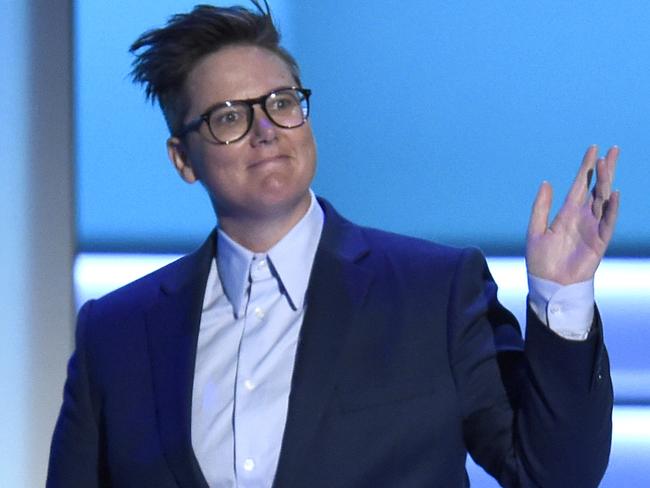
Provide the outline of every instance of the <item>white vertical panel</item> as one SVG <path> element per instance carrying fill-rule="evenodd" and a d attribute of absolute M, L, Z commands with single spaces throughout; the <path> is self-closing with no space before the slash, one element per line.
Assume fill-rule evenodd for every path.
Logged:
<path fill-rule="evenodd" d="M 61 396 L 66 360 L 71 348 L 72 301 L 71 294 L 71 267 L 74 247 L 72 208 L 72 160 L 70 0 L 0 0 L 0 19 L 0 128 L 2 177 L 0 183 L 0 363 L 3 380 L 0 384 L 0 443 L 3 449 L 0 459 L 0 487 L 35 487 L 44 485 L 50 439 Z"/>
<path fill-rule="evenodd" d="M 2 143 L 0 162 L 0 223 L 2 236 L 0 242 L 0 366 L 3 380 L 0 384 L 0 396 L 3 400 L 0 409 L 0 444 L 11 448 L 4 447 L 0 460 L 0 486 L 28 486 L 25 468 L 15 469 L 26 465 L 28 451 L 23 443 L 13 441 L 23 438 L 27 422 L 24 414 L 27 403 L 25 385 L 27 381 L 25 358 L 28 341 L 27 336 L 25 302 L 27 297 L 26 280 L 24 273 L 26 257 L 22 251 L 25 247 L 27 224 L 21 217 L 25 209 L 27 198 L 25 185 L 26 181 L 26 122 L 23 112 L 27 104 L 24 89 L 27 75 L 26 20 L 24 1 L 0 0 L 0 66 L 12 68 L 0 70 L 0 139 Z"/>

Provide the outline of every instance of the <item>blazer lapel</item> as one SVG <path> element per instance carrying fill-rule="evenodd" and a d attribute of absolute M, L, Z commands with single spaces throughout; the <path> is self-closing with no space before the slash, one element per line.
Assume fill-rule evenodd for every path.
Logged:
<path fill-rule="evenodd" d="M 204 292 L 211 260 L 214 255 L 214 234 L 197 252 L 182 259 L 177 270 L 162 283 L 159 299 L 147 314 L 147 330 L 150 352 L 158 428 L 165 457 L 180 486 L 209 488 L 191 446 L 191 402 L 196 350 Z"/>
<path fill-rule="evenodd" d="M 338 359 L 344 346 L 348 329 L 355 322 L 355 315 L 362 305 L 373 274 L 358 264 L 359 260 L 369 252 L 358 227 L 351 225 L 338 216 L 327 202 L 320 200 L 325 212 L 326 222 L 314 263 L 307 295 L 307 309 L 300 336 L 292 381 L 287 418 L 278 466 L 274 482 L 275 487 L 290 486 L 292 479 L 305 460 L 307 446 L 314 436 L 328 400 L 333 391 L 339 372 Z"/>

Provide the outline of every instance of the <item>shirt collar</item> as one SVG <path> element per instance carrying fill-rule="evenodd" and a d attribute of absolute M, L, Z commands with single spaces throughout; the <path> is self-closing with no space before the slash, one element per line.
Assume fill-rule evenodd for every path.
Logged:
<path fill-rule="evenodd" d="M 254 258 L 267 258 L 270 262 L 274 273 L 293 308 L 299 311 L 303 307 L 312 266 L 324 222 L 324 214 L 312 191 L 310 190 L 311 203 L 306 213 L 296 225 L 277 243 L 266 253 L 254 253 L 234 241 L 222 230 L 218 228 L 217 243 L 217 270 L 226 296 L 232 305 L 236 316 L 241 314 L 249 282 L 249 273 L 251 262 Z"/>

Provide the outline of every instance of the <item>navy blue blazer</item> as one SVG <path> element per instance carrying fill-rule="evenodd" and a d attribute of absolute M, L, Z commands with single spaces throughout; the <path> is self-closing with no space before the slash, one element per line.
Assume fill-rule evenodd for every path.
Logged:
<path fill-rule="evenodd" d="M 456 249 L 355 225 L 340 217 L 326 201 L 320 200 L 325 212 L 325 225 L 312 270 L 290 393 L 288 413 L 274 487 L 318 488 L 355 487 L 468 487 L 465 465 L 467 452 L 504 486 L 596 487 L 607 465 L 611 440 L 612 389 L 598 313 L 587 341 L 575 342 L 562 339 L 540 323 L 529 310 L 525 346 L 515 318 L 497 302 L 496 288 L 481 253 L 474 249 Z M 62 408 L 53 436 L 47 487 L 208 487 L 191 447 L 191 402 L 194 365 L 203 294 L 215 245 L 214 232 L 198 251 L 104 297 L 84 305 L 78 316 L 75 351 L 69 364 Z"/>

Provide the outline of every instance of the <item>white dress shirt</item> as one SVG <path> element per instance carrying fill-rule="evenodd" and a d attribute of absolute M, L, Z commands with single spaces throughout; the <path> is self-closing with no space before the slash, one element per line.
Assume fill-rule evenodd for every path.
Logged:
<path fill-rule="evenodd" d="M 305 295 L 324 219 L 323 212 L 312 193 L 311 205 L 305 215 L 282 240 L 266 253 L 254 253 L 241 246 L 219 229 L 217 239 L 217 255 L 209 274 L 201 317 L 193 388 L 191 430 L 193 450 L 210 488 L 240 487 L 253 488 L 271 487 L 276 470 L 287 414 L 288 400 L 299 333 L 305 310 Z"/>
<path fill-rule="evenodd" d="M 594 315 L 594 283 L 593 279 L 586 281 L 564 286 L 558 283 L 528 274 L 529 290 L 529 304 L 538 318 L 557 334 L 568 340 L 585 340 L 589 334 Z"/>

